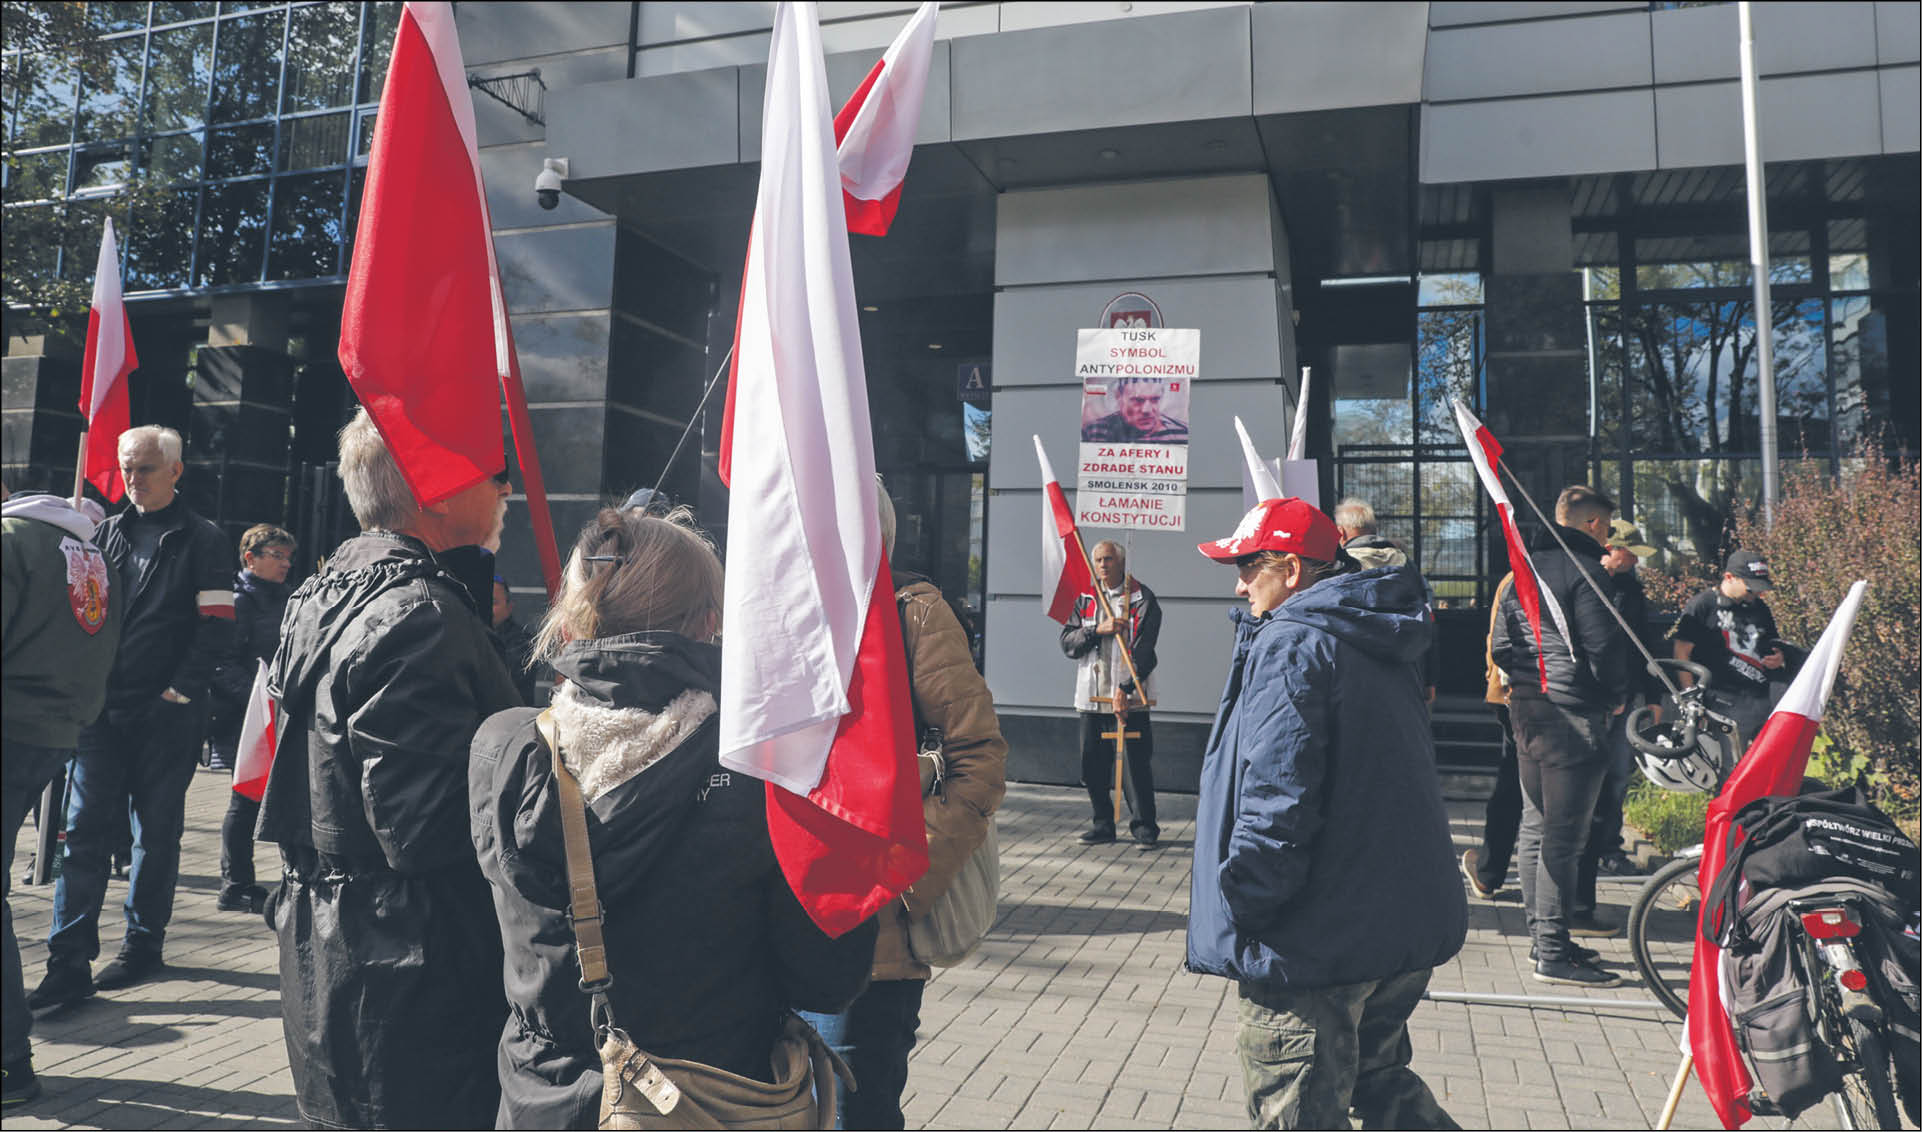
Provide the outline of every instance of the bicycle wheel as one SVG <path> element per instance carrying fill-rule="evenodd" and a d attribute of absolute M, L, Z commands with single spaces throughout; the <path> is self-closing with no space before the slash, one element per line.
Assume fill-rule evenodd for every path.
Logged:
<path fill-rule="evenodd" d="M 1842 1127 L 1846 1129 L 1898 1129 L 1902 1126 L 1898 1117 L 1891 1078 L 1892 1067 L 1880 1037 L 1874 1028 L 1852 1017 L 1847 1023 L 1854 1048 L 1854 1064 L 1846 1068 L 1841 1088 L 1835 1095 L 1835 1104 Z"/>
<path fill-rule="evenodd" d="M 1697 876 L 1700 861 L 1687 857 L 1670 862 L 1647 879 L 1628 911 L 1627 932 L 1633 958 L 1645 986 L 1679 1018 L 1686 1018 L 1688 992 L 1701 898 Z"/>

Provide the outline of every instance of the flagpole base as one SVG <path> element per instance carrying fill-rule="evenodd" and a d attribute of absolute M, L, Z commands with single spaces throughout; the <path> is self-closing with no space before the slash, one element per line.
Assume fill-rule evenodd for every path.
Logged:
<path fill-rule="evenodd" d="M 1683 1050 L 1682 1058 L 1662 1110 L 1654 1127 L 1659 1130 L 1666 1130 L 1670 1128 L 1684 1089 L 1693 1067 L 1693 1055 L 1691 1050 Z"/>

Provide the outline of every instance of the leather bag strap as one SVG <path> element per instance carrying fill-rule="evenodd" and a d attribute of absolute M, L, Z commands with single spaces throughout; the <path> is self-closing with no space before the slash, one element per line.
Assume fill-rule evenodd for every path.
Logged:
<path fill-rule="evenodd" d="M 575 937 L 582 990 L 595 995 L 597 1013 L 605 1010 L 604 991 L 614 981 L 608 966 L 603 932 L 604 910 L 599 900 L 588 834 L 585 807 L 579 784 L 563 763 L 557 725 L 551 708 L 543 710 L 536 719 L 536 730 L 550 754 L 559 801 L 569 885 L 569 906 L 565 909 Z"/>

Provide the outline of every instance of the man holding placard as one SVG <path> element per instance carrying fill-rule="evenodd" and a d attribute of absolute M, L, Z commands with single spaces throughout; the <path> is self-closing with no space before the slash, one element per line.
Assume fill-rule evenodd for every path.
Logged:
<path fill-rule="evenodd" d="M 1079 840 L 1092 845 L 1115 842 L 1119 812 L 1112 794 L 1118 727 L 1127 766 L 1123 782 L 1131 812 L 1130 831 L 1142 851 L 1158 846 L 1159 829 L 1155 816 L 1149 683 L 1156 661 L 1155 649 L 1161 622 L 1159 602 L 1149 588 L 1127 575 L 1124 552 L 1117 543 L 1105 539 L 1090 550 L 1096 585 L 1077 596 L 1071 614 L 1059 637 L 1064 654 L 1078 661 L 1074 706 L 1080 714 L 1081 773 L 1092 804 L 1093 823 Z"/>

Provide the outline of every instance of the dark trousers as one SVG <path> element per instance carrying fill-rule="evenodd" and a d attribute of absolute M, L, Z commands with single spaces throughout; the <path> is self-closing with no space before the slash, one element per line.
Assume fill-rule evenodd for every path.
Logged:
<path fill-rule="evenodd" d="M 62 764 L 70 757 L 72 751 L 8 740 L 0 757 L 0 804 L 4 811 L 3 842 L 0 847 L 4 860 L 0 877 L 0 893 L 4 893 L 4 953 L 0 965 L 0 1059 L 9 1067 L 17 1066 L 30 1056 L 31 1015 L 26 1003 L 21 960 L 10 907 L 10 893 L 13 880 L 16 842 L 26 817 L 46 785 L 56 777 Z M 41 820 L 54 821 L 57 815 L 47 814 Z"/>
<path fill-rule="evenodd" d="M 255 884 L 254 850 L 254 834 L 261 803 L 235 792 L 230 795 L 229 805 L 222 826 L 221 873 L 223 889 L 246 888 Z"/>
<path fill-rule="evenodd" d="M 1254 1128 L 1349 1129 L 1351 1108 L 1364 1129 L 1459 1129 L 1424 1082 L 1410 1067 L 1413 1052 L 1406 1022 L 1424 995 L 1432 971 L 1423 969 L 1383 979 L 1348 985 L 1299 990 L 1241 983 L 1236 1046 L 1247 1090 L 1249 1118 Z"/>
<path fill-rule="evenodd" d="M 1095 829 L 1114 830 L 1116 817 L 1113 799 L 1113 771 L 1115 760 L 1115 740 L 1101 737 L 1103 732 L 1114 733 L 1116 718 L 1113 713 L 1081 712 L 1080 717 L 1082 779 L 1090 798 Z M 1123 785 L 1125 798 L 1132 815 L 1130 830 L 1136 837 L 1159 838 L 1159 828 L 1156 818 L 1152 765 L 1153 739 L 1149 711 L 1143 710 L 1127 714 L 1126 730 L 1139 732 L 1139 737 L 1127 739 L 1126 772 Z"/>
<path fill-rule="evenodd" d="M 82 733 L 72 765 L 65 854 L 55 890 L 53 924 L 49 939 L 49 967 L 89 963 L 100 954 L 99 927 L 111 861 L 121 826 L 131 818 L 133 849 L 125 917 L 124 950 L 159 953 L 171 915 L 177 880 L 186 795 L 197 765 L 204 715 L 198 704 L 174 705 L 156 699 L 148 710 L 125 711 L 112 708 Z"/>
<path fill-rule="evenodd" d="M 1572 947 L 1566 923 L 1576 904 L 1580 860 L 1608 765 L 1604 750 L 1607 716 L 1606 711 L 1567 708 L 1542 698 L 1516 697 L 1510 705 L 1517 741 L 1517 763 L 1524 804 L 1518 843 L 1518 865 L 1526 915 L 1541 963 L 1566 961 Z"/>
<path fill-rule="evenodd" d="M 1516 843 L 1522 811 L 1522 795 L 1518 775 L 1514 732 L 1508 707 L 1494 704 L 1495 713 L 1502 727 L 1502 751 L 1494 789 L 1486 804 L 1483 835 L 1476 868 L 1477 878 L 1483 888 L 1492 892 L 1503 887 Z"/>
<path fill-rule="evenodd" d="M 908 1058 L 914 1046 L 925 982 L 917 979 L 873 981 L 846 1011 L 832 1016 L 804 1011 L 802 1015 L 848 1063 L 858 1087 L 853 1091 L 841 1091 L 837 1128 L 902 1130 L 906 1123 L 900 1105 L 908 1075 Z"/>
<path fill-rule="evenodd" d="M 1596 906 L 1596 883 L 1599 861 L 1604 855 L 1623 851 L 1622 820 L 1625 795 L 1634 769 L 1633 756 L 1627 740 L 1626 724 L 1628 712 L 1609 717 L 1605 749 L 1608 761 L 1605 778 L 1596 802 L 1587 842 L 1580 860 L 1575 908 L 1579 910 L 1593 910 Z"/>

